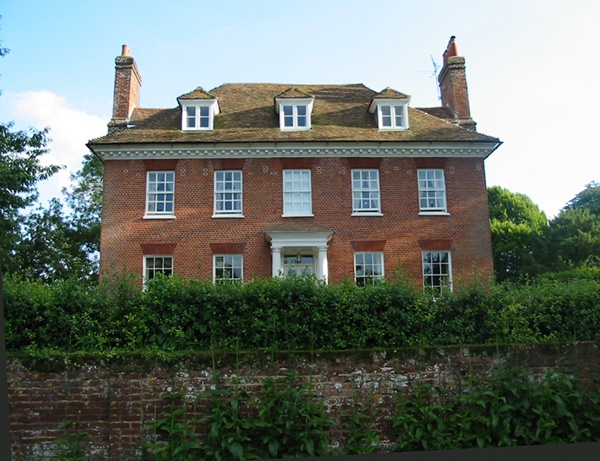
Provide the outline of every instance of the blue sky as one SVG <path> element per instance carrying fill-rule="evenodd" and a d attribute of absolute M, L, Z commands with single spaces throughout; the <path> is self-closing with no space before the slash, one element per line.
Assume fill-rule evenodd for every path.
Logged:
<path fill-rule="evenodd" d="M 471 111 L 480 132 L 499 137 L 504 143 L 486 162 L 487 183 L 528 195 L 551 218 L 590 181 L 600 181 L 600 145 L 597 141 L 598 76 L 600 72 L 600 3 L 596 0 L 469 0 L 413 0 L 305 0 L 298 2 L 279 0 L 214 0 L 130 1 L 4 0 L 0 9 L 0 42 L 11 52 L 0 61 L 0 122 L 14 121 L 17 129 L 50 127 L 52 142 L 45 162 L 66 165 L 65 171 L 40 186 L 43 201 L 60 194 L 60 188 L 68 185 L 69 175 L 80 167 L 88 139 L 103 135 L 112 110 L 114 59 L 128 43 L 142 73 L 141 107 L 176 107 L 176 97 L 200 86 L 208 90 L 226 82 L 310 83 L 363 83 L 378 92 L 388 86 L 412 96 L 412 107 L 438 106 L 432 59 L 439 65 L 450 36 L 456 35 L 459 51 L 466 59 Z"/>

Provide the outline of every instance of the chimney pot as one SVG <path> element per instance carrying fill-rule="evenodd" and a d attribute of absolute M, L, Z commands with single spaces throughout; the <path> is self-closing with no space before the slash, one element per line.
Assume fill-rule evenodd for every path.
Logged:
<path fill-rule="evenodd" d="M 127 44 L 123 44 L 125 45 L 122 45 L 122 56 L 131 56 L 131 52 L 129 47 Z"/>

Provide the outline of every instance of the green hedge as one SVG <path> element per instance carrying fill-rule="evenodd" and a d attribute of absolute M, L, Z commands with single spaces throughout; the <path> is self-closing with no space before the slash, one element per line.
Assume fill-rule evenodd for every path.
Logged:
<path fill-rule="evenodd" d="M 436 295 L 420 292 L 407 283 L 385 283 L 357 288 L 354 284 L 326 285 L 315 280 L 298 277 L 250 281 L 243 285 L 217 285 L 204 281 L 162 277 L 152 280 L 145 292 L 135 288 L 129 279 L 113 280 L 97 286 L 89 286 L 70 280 L 47 285 L 41 282 L 7 277 L 4 282 L 7 349 L 11 351 L 53 349 L 66 352 L 120 350 L 319 350 L 439 345 L 592 340 L 600 340 L 600 280 L 590 279 L 546 280 L 528 285 L 500 284 L 487 288 L 477 285 L 459 288 L 454 294 Z"/>

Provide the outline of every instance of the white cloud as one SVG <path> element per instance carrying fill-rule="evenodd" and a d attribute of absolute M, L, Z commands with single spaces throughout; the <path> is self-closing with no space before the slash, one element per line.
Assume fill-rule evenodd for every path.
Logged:
<path fill-rule="evenodd" d="M 51 164 L 65 166 L 60 172 L 38 185 L 41 203 L 45 203 L 52 198 L 61 196 L 61 188 L 69 186 L 70 180 L 70 174 L 78 171 L 81 167 L 84 154 L 89 152 L 85 144 L 91 139 L 106 134 L 107 120 L 70 107 L 65 99 L 51 92 L 45 91 L 28 91 L 23 93 L 3 95 L 4 110 L 2 112 L 10 113 L 11 118 L 15 123 L 14 129 L 26 129 L 33 126 L 37 129 L 50 128 L 49 136 L 50 140 L 48 145 L 49 153 L 42 157 L 41 163 L 45 165 Z"/>

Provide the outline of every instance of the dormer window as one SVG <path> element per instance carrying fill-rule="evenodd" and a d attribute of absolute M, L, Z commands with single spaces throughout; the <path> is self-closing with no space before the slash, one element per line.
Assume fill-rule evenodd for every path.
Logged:
<path fill-rule="evenodd" d="M 377 123 L 379 130 L 405 130 L 409 128 L 408 119 L 408 105 L 410 101 L 410 97 L 404 94 L 386 87 L 384 91 L 374 96 L 368 111 L 376 114 Z"/>
<path fill-rule="evenodd" d="M 215 117 L 219 112 L 219 107 L 217 99 L 213 96 L 200 88 L 195 89 L 197 90 L 177 98 L 182 110 L 181 125 L 183 131 L 208 131 L 213 130 Z"/>
<path fill-rule="evenodd" d="M 186 112 L 185 129 L 210 129 L 211 125 L 210 106 L 186 106 Z"/>
<path fill-rule="evenodd" d="M 275 98 L 275 109 L 279 116 L 279 121 L 280 129 L 292 131 L 307 130 L 311 129 L 311 115 L 314 101 L 314 97 L 296 88 L 290 88 Z"/>
<path fill-rule="evenodd" d="M 283 105 L 282 103 L 280 110 L 280 125 L 282 130 L 301 130 L 310 128 L 309 115 L 307 105 L 300 104 L 296 105 Z"/>
<path fill-rule="evenodd" d="M 378 125 L 380 129 L 403 129 L 407 128 L 407 105 L 392 105 L 378 104 Z"/>

